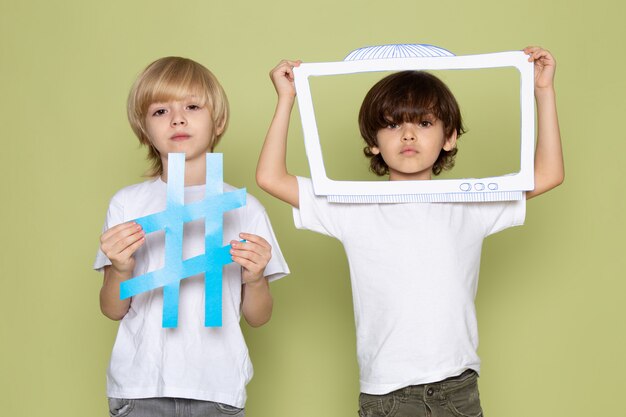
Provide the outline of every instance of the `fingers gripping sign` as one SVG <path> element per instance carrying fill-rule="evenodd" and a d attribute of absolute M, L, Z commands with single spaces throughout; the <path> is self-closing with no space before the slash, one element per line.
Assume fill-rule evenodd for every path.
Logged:
<path fill-rule="evenodd" d="M 134 254 L 145 242 L 145 234 L 141 226 L 134 222 L 128 222 L 120 224 L 109 229 L 103 233 L 100 239 L 102 252 L 107 256 L 116 270 L 123 273 L 132 272 L 134 265 Z"/>
<path fill-rule="evenodd" d="M 534 63 L 535 81 L 535 88 L 541 88 L 552 87 L 556 68 L 556 61 L 549 51 L 537 46 L 528 46 L 523 51 L 529 56 L 528 61 Z"/>
<path fill-rule="evenodd" d="M 245 241 L 231 241 L 231 255 L 234 262 L 242 266 L 242 277 L 243 283 L 250 283 L 255 282 L 263 278 L 265 269 L 271 258 L 271 245 L 263 238 L 253 234 L 245 233 L 241 233 L 240 236 Z"/>
<path fill-rule="evenodd" d="M 281 60 L 277 66 L 270 71 L 270 77 L 279 96 L 291 97 L 295 97 L 296 93 L 294 82 L 294 77 L 293 68 L 298 67 L 302 62 L 298 60 Z"/>

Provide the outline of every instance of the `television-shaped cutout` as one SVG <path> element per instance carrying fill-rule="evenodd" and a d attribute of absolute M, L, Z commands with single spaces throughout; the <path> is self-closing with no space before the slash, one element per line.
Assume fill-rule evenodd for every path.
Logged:
<path fill-rule="evenodd" d="M 445 50 L 432 45 L 387 45 L 357 49 L 348 55 L 343 62 L 304 63 L 294 69 L 295 83 L 304 136 L 306 153 L 309 162 L 315 195 L 326 196 L 331 202 L 346 203 L 445 202 L 518 200 L 524 198 L 524 192 L 534 189 L 534 73 L 533 64 L 528 61 L 528 56 L 521 51 L 514 51 L 476 55 L 456 56 Z M 382 78 L 386 73 L 404 70 L 425 70 L 432 72 L 455 70 L 474 70 L 474 73 L 503 70 L 516 73 L 514 77 L 505 77 L 508 83 L 515 78 L 515 88 L 519 88 L 519 134 L 514 134 L 505 139 L 519 149 L 518 160 L 513 171 L 476 178 L 448 178 L 423 181 L 359 181 L 331 179 L 328 174 L 323 160 L 323 148 L 319 133 L 319 123 L 314 110 L 311 84 L 322 78 L 353 78 L 358 74 L 375 74 Z M 459 99 L 462 112 L 464 107 L 463 102 Z"/>

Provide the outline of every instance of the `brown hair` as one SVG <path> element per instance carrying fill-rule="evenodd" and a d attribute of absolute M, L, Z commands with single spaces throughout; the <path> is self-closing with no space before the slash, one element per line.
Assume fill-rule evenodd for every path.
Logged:
<path fill-rule="evenodd" d="M 381 177 L 390 171 L 381 154 L 373 154 L 370 148 L 378 146 L 377 139 L 377 132 L 391 123 L 418 122 L 426 115 L 431 114 L 442 121 L 445 135 L 449 138 L 455 131 L 458 139 L 465 132 L 458 104 L 455 98 L 449 89 L 440 79 L 433 75 L 422 71 L 402 71 L 390 75 L 377 82 L 369 91 L 364 99 L 358 117 L 360 132 L 367 145 L 363 150 L 365 155 L 370 158 L 370 170 Z M 454 157 L 457 152 L 456 147 L 450 151 L 442 150 L 432 169 L 433 174 L 437 175 L 443 170 L 451 169 L 454 165 Z"/>
<path fill-rule="evenodd" d="M 206 106 L 212 116 L 215 127 L 222 130 L 211 145 L 211 152 L 216 146 L 227 127 L 229 115 L 229 107 L 227 97 L 222 87 L 215 76 L 206 68 L 200 64 L 190 59 L 178 57 L 167 57 L 156 60 L 146 67 L 136 80 L 130 91 L 127 102 L 127 114 L 131 127 L 141 144 L 148 147 L 148 158 L 151 163 L 151 168 L 147 173 L 148 177 L 162 175 L 163 168 L 160 154 L 151 143 L 146 131 L 145 121 L 147 111 L 150 105 L 156 102 L 165 102 L 173 100 L 180 100 L 191 94 L 196 95 L 200 101 L 200 105 Z"/>

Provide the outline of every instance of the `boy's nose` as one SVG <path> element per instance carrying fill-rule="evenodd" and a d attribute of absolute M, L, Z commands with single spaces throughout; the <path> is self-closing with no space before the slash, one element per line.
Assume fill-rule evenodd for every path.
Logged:
<path fill-rule="evenodd" d="M 173 106 L 171 113 L 171 125 L 175 127 L 178 126 L 182 126 L 186 125 L 186 121 L 185 114 L 183 110 L 183 109 Z"/>
<path fill-rule="evenodd" d="M 401 130 L 402 137 L 402 141 L 405 142 L 411 142 L 416 140 L 417 138 L 416 132 L 411 123 L 404 123 L 402 126 L 402 132 Z"/>
<path fill-rule="evenodd" d="M 407 142 L 415 141 L 416 140 L 416 136 L 414 132 L 411 130 L 405 129 L 402 134 L 402 141 Z"/>
<path fill-rule="evenodd" d="M 186 122 L 185 118 L 180 114 L 176 113 L 172 115 L 172 119 L 171 122 L 172 126 L 182 126 L 186 124 Z"/>

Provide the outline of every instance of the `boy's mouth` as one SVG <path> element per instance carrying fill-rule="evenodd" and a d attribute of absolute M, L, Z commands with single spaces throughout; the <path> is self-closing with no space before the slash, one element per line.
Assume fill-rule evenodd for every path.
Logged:
<path fill-rule="evenodd" d="M 404 155 L 413 155 L 417 153 L 417 151 L 415 148 L 409 147 L 403 147 L 400 153 Z"/>
<path fill-rule="evenodd" d="M 180 133 L 173 135 L 170 139 L 174 141 L 182 141 L 186 140 L 190 138 L 190 135 L 188 134 L 183 133 Z"/>

